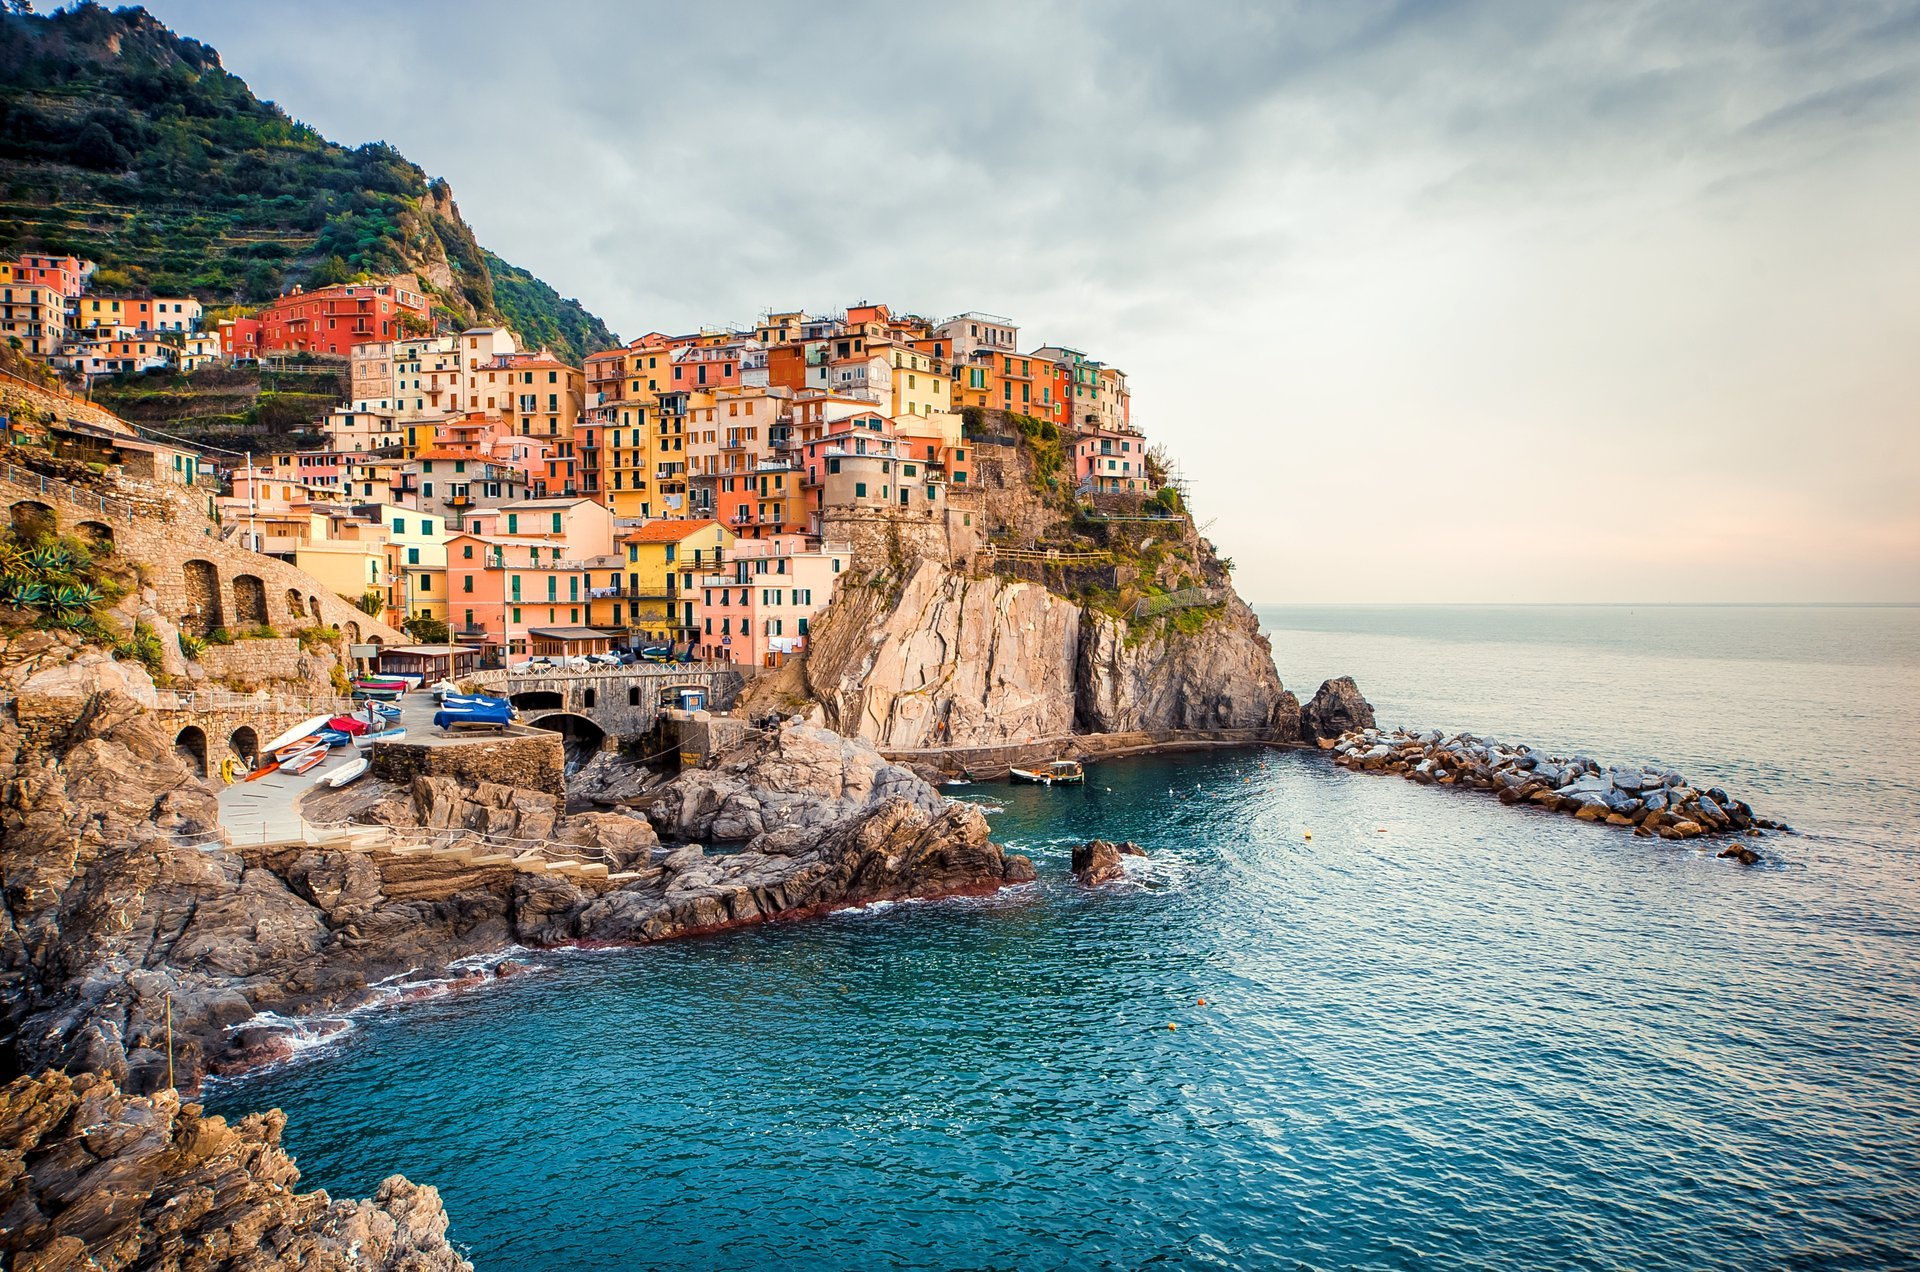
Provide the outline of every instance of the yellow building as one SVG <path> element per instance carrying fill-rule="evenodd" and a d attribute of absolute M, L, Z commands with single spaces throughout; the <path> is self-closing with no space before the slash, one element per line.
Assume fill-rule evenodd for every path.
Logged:
<path fill-rule="evenodd" d="M 891 414 L 896 417 L 923 416 L 952 409 L 950 386 L 946 366 L 931 355 L 908 346 L 895 344 L 887 351 L 891 372 Z"/>
<path fill-rule="evenodd" d="M 685 640 L 692 631 L 694 602 L 690 594 L 693 577 L 720 564 L 737 537 L 713 520 L 657 521 L 625 536 L 621 541 L 627 559 L 622 627 L 640 632 L 648 641 L 663 643 Z"/>
<path fill-rule="evenodd" d="M 658 409 L 657 399 L 644 389 L 637 397 L 631 394 L 615 406 L 606 409 L 607 417 L 601 428 L 599 454 L 600 472 L 599 495 L 617 518 L 640 518 L 654 515 L 651 506 L 651 484 L 647 476 L 648 445 L 647 436 Z"/>
<path fill-rule="evenodd" d="M 299 544 L 294 555 L 294 564 L 321 581 L 332 593 L 350 602 L 356 602 L 368 592 L 376 592 L 385 597 L 387 590 L 387 545 L 383 537 L 370 536 L 359 540 L 325 539 Z"/>

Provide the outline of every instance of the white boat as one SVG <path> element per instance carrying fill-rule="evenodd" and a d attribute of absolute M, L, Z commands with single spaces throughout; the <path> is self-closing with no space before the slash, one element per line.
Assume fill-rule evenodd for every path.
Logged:
<path fill-rule="evenodd" d="M 359 778 L 368 771 L 369 761 L 364 757 L 358 757 L 330 773 L 322 776 L 319 781 L 330 788 L 340 788 Z"/>
<path fill-rule="evenodd" d="M 1080 783 L 1084 781 L 1084 770 L 1077 760 L 1059 760 L 1037 769 L 1010 768 L 1010 777 L 1015 781 L 1046 785 Z"/>
<path fill-rule="evenodd" d="M 356 736 L 353 741 L 356 748 L 369 748 L 377 742 L 395 742 L 404 740 L 407 730 L 403 727 L 373 731 Z"/>
<path fill-rule="evenodd" d="M 315 717 L 288 730 L 260 747 L 260 754 L 270 756 L 281 749 L 317 733 L 327 726 L 332 717 L 330 713 Z"/>

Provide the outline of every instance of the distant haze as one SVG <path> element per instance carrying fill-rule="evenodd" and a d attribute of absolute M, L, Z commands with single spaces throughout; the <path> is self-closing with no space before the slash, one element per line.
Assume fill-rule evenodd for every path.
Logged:
<path fill-rule="evenodd" d="M 869 298 L 937 318 L 971 307 L 1015 316 L 1026 344 L 1069 343 L 1129 372 L 1138 422 L 1174 452 L 1244 594 L 1259 601 L 1920 600 L 1920 5 L 1909 3 L 1488 4 L 798 4 L 256 3 L 150 0 L 175 29 L 212 44 L 256 91 L 345 145 L 384 138 L 452 187 L 482 242 L 582 301 L 624 335 L 751 321 L 765 308 L 834 309 Z"/>

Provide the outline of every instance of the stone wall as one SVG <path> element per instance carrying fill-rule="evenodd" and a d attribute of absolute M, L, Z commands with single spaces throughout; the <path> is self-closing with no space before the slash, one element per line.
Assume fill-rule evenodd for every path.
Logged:
<path fill-rule="evenodd" d="M 155 608 L 184 631 L 201 636 L 216 628 L 249 626 L 261 615 L 264 623 L 286 633 L 311 625 L 339 625 L 348 643 L 406 643 L 403 634 L 343 601 L 312 576 L 289 564 L 221 540 L 212 522 L 197 516 L 183 502 L 156 500 L 152 516 L 114 496 L 89 495 L 64 486 L 43 488 L 26 480 L 0 478 L 0 498 L 11 514 L 23 505 L 50 509 L 62 531 L 111 547 L 115 554 L 146 567 L 146 584 L 155 591 Z M 173 519 L 162 519 L 169 507 Z"/>
<path fill-rule="evenodd" d="M 849 544 L 851 567 L 862 572 L 878 572 L 903 576 L 923 559 L 956 566 L 967 561 L 980 544 L 980 536 L 971 496 L 956 497 L 945 510 L 856 508 L 833 508 L 823 513 L 822 536 L 826 542 Z"/>
<path fill-rule="evenodd" d="M 36 385 L 7 373 L 0 372 L 0 411 L 16 417 L 30 412 L 38 418 L 80 422 L 126 434 L 133 432 L 117 415 L 95 404 L 59 391 Z"/>
<path fill-rule="evenodd" d="M 297 667 L 301 651 L 298 639 L 283 637 L 275 639 L 246 639 L 227 646 L 208 645 L 198 659 L 210 678 L 236 688 L 257 686 L 271 681 L 304 680 Z"/>
<path fill-rule="evenodd" d="M 450 778 L 470 786 L 484 781 L 547 792 L 564 798 L 565 751 L 563 738 L 557 733 L 538 730 L 469 741 L 381 742 L 370 749 L 370 770 L 375 777 L 408 786 L 416 776 L 426 775 Z"/>
<path fill-rule="evenodd" d="M 677 701 L 662 702 L 662 695 L 683 686 L 703 688 L 709 709 L 725 711 L 734 706 L 746 676 L 756 669 L 729 664 L 643 665 L 594 671 L 508 676 L 504 686 L 489 691 L 507 695 L 526 721 L 536 725 L 556 714 L 575 714 L 589 720 L 612 739 L 634 737 L 653 730 L 665 707 L 677 705 Z"/>

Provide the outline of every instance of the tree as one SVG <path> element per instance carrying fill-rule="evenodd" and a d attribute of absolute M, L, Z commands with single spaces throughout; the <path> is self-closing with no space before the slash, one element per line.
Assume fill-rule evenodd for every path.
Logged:
<path fill-rule="evenodd" d="M 94 122 L 85 126 L 74 140 L 69 154 L 76 165 L 98 171 L 123 171 L 132 165 L 132 157 L 101 124 Z"/>
<path fill-rule="evenodd" d="M 450 630 L 447 621 L 434 617 L 422 615 L 407 618 L 402 625 L 403 629 L 416 640 L 424 644 L 444 644 L 450 641 Z"/>
<path fill-rule="evenodd" d="M 307 281 L 309 287 L 318 287 L 346 283 L 352 280 L 353 274 L 344 258 L 336 253 L 329 256 L 310 270 Z"/>

